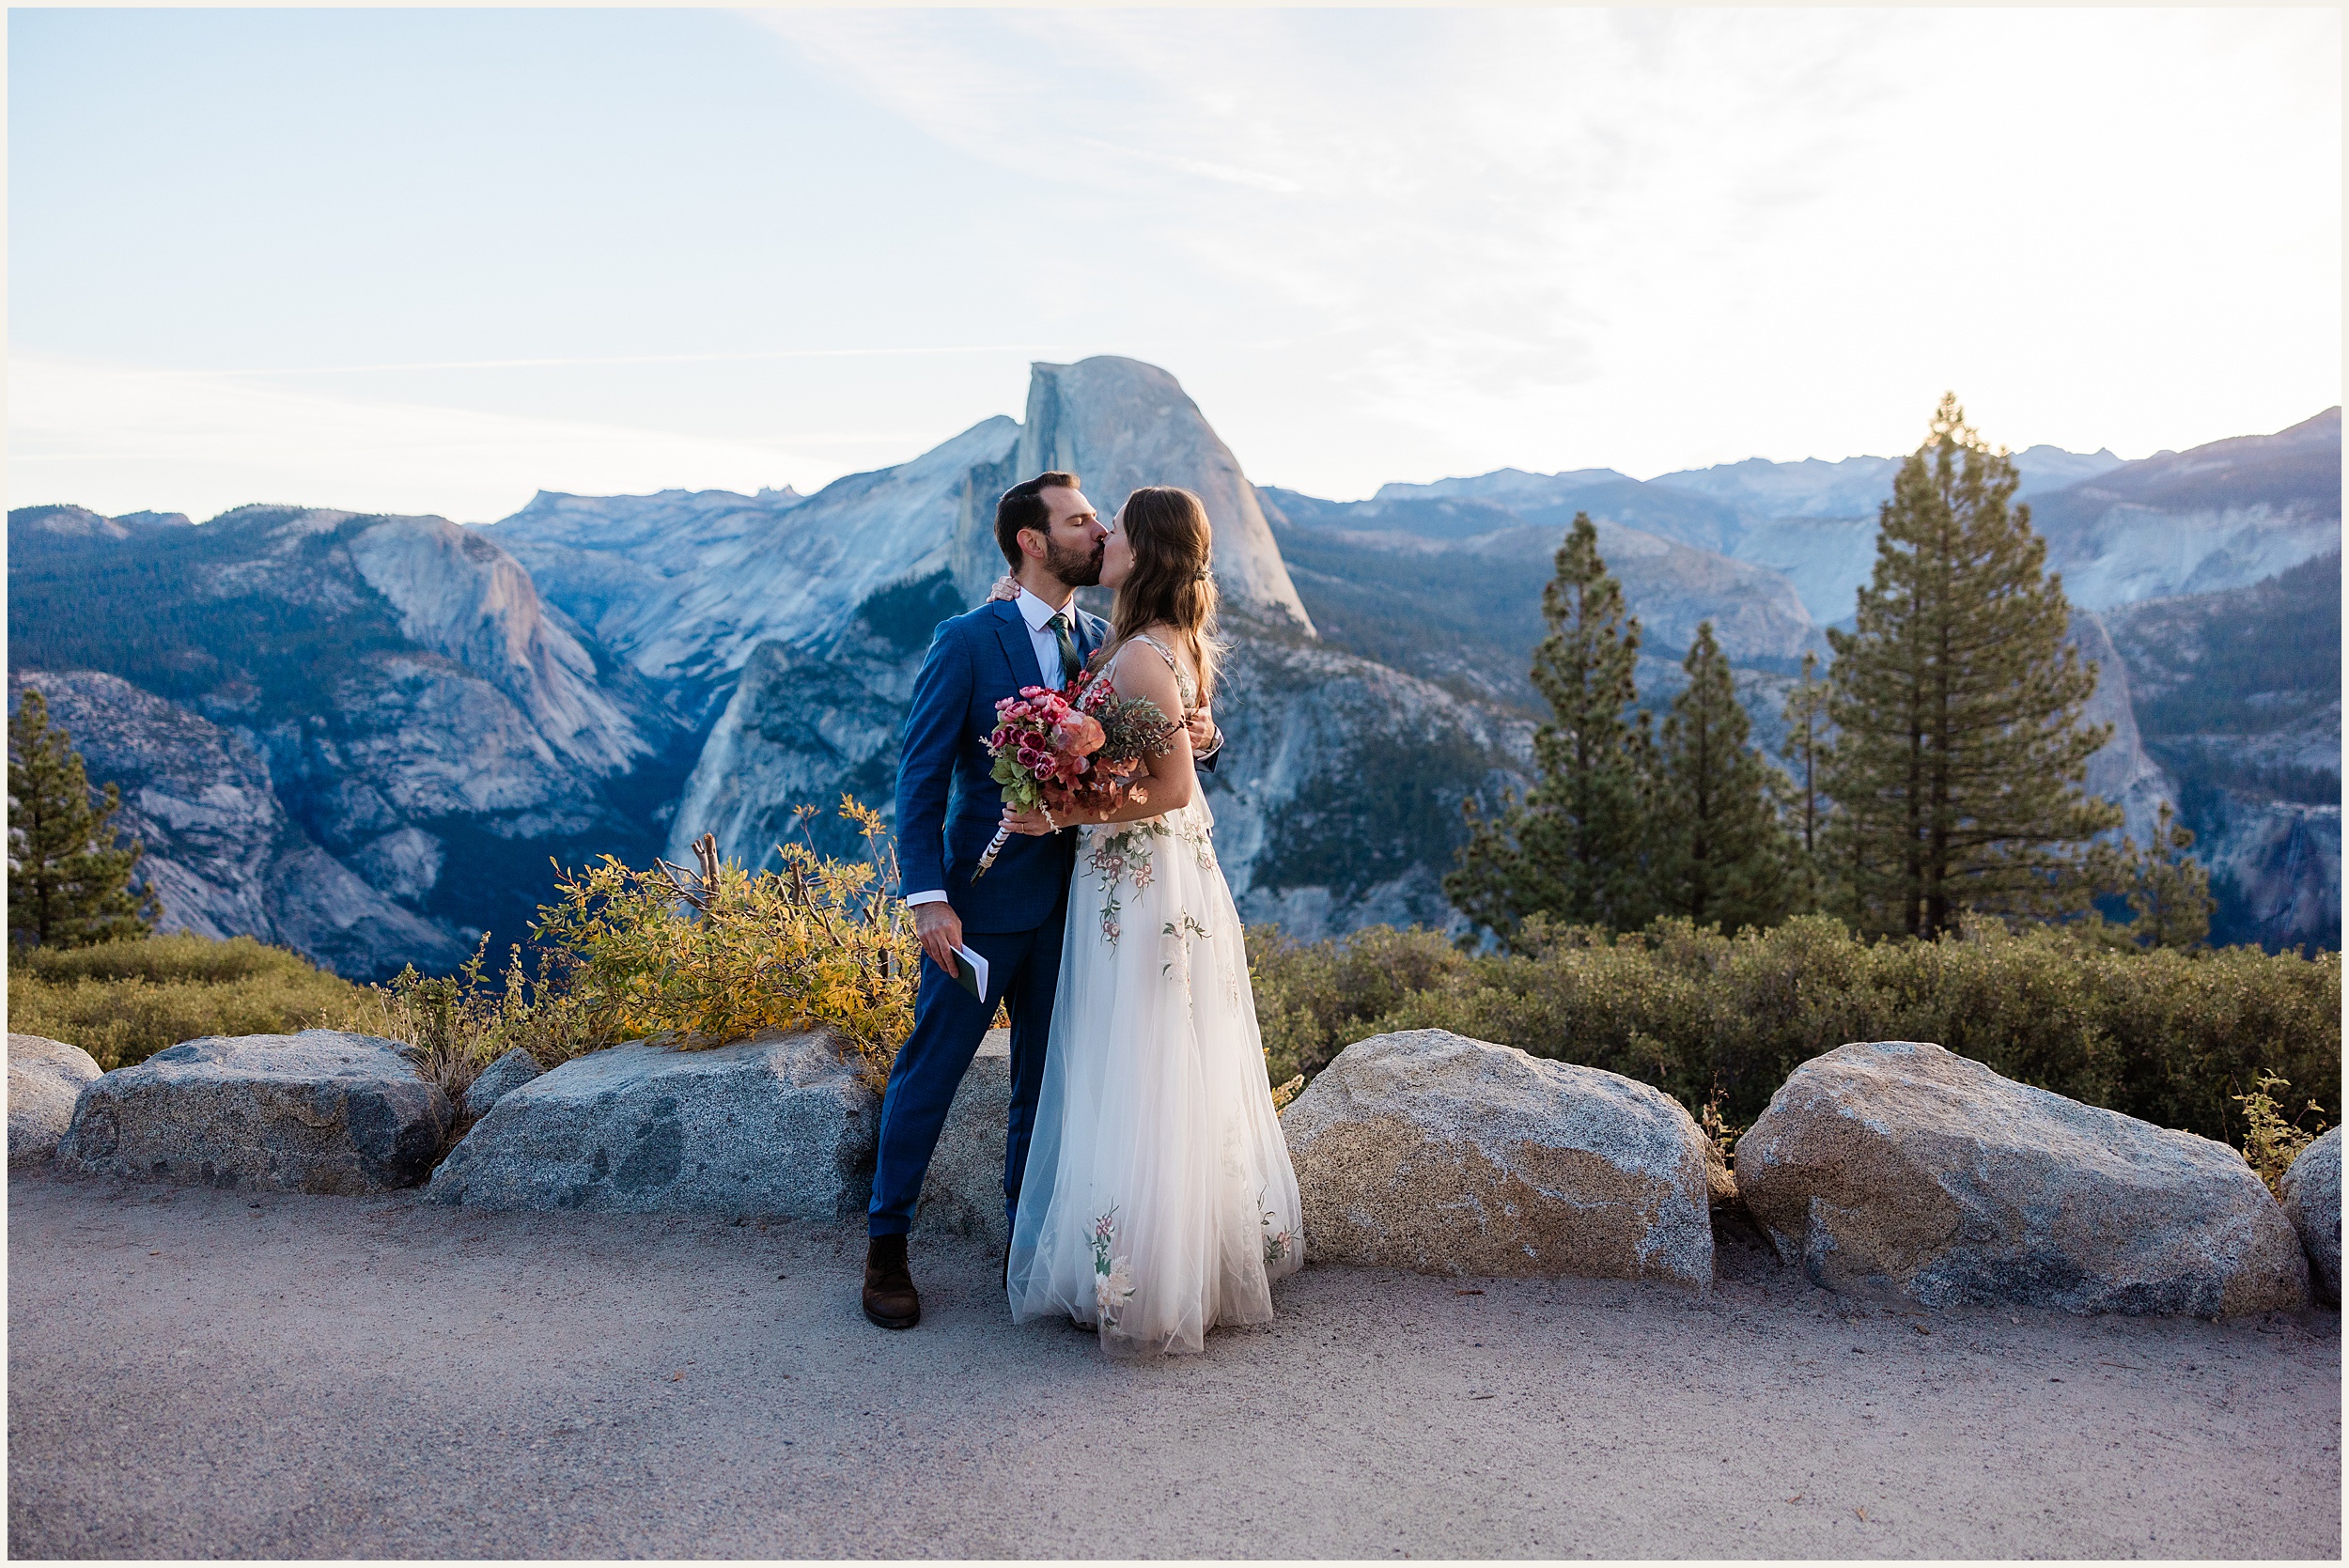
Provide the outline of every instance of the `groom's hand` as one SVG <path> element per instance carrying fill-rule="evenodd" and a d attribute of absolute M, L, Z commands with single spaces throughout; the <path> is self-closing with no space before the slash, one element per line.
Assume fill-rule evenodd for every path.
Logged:
<path fill-rule="evenodd" d="M 1208 707 L 1202 706 L 1188 716 L 1185 726 L 1194 755 L 1205 755 L 1210 749 L 1219 736 Z"/>
<path fill-rule="evenodd" d="M 938 966 L 951 973 L 956 968 L 955 949 L 963 943 L 962 922 L 948 903 L 931 902 L 915 906 L 914 914 L 917 936 L 925 951 Z"/>

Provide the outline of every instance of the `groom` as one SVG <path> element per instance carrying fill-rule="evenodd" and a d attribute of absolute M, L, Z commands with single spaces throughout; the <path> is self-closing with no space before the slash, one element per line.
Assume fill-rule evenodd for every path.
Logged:
<path fill-rule="evenodd" d="M 895 790 L 902 885 L 924 949 L 913 1029 L 895 1060 L 881 1109 L 863 1296 L 864 1314 L 882 1328 L 910 1328 L 919 1321 L 919 1299 L 908 1266 L 907 1239 L 929 1162 L 958 1084 L 1002 1001 L 1009 1010 L 1011 1090 L 1004 1178 L 1006 1213 L 1015 1211 L 1041 1085 L 1077 835 L 1011 836 L 988 874 L 974 884 L 971 871 L 1000 826 L 1002 803 L 985 740 L 997 724 L 996 703 L 1029 686 L 1069 686 L 1110 629 L 1072 604 L 1075 589 L 1098 583 L 1107 529 L 1068 473 L 1049 472 L 1011 488 L 1000 499 L 994 531 L 1019 592 L 940 624 L 914 686 Z M 987 960 L 988 994 L 974 1000 L 955 977 L 958 945 Z M 1221 742 L 1204 710 L 1190 722 L 1192 744 L 1205 756 Z"/>

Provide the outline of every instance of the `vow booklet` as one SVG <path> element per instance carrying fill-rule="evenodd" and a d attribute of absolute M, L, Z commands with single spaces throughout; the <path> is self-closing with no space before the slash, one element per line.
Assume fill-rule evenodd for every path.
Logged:
<path fill-rule="evenodd" d="M 955 949 L 957 956 L 955 977 L 963 988 L 983 1005 L 988 992 L 988 966 L 984 957 L 966 946 L 959 946 Z"/>

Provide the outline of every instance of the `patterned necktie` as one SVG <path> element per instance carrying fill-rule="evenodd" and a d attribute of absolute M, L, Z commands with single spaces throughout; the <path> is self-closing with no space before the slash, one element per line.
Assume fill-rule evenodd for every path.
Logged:
<path fill-rule="evenodd" d="M 1068 619 L 1065 612 L 1055 612 L 1046 623 L 1055 633 L 1062 668 L 1064 688 L 1074 682 L 1082 671 L 1082 663 L 1070 634 Z"/>

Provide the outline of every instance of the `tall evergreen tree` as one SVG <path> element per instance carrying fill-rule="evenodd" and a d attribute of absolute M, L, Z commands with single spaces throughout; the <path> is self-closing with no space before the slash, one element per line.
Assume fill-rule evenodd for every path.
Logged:
<path fill-rule="evenodd" d="M 1689 684 L 1674 700 L 1662 727 L 1649 863 L 1656 908 L 1730 932 L 1776 924 L 1789 913 L 1790 872 L 1787 837 L 1776 815 L 1768 764 L 1747 748 L 1750 722 L 1736 698 L 1731 668 L 1708 621 L 1703 623 L 1684 662 Z"/>
<path fill-rule="evenodd" d="M 1554 716 L 1534 734 L 1537 782 L 1522 799 L 1505 798 L 1499 816 L 1486 817 L 1472 799 L 1463 804 L 1471 838 L 1443 885 L 1454 905 L 1471 920 L 1509 939 L 1527 916 L 1539 912 L 1565 922 L 1625 929 L 1641 924 L 1650 917 L 1641 853 L 1641 819 L 1653 745 L 1646 715 L 1630 718 L 1640 624 L 1626 615 L 1621 588 L 1598 552 L 1596 531 L 1587 514 L 1578 514 L 1556 557 L 1556 575 L 1544 593 L 1544 614 L 1550 630 L 1533 657 L 1530 679 L 1549 703 Z"/>
<path fill-rule="evenodd" d="M 1827 720 L 1828 684 L 1818 676 L 1816 653 L 1804 653 L 1799 682 L 1789 692 L 1781 714 L 1789 730 L 1780 752 L 1792 770 L 1786 791 L 1791 830 L 1795 843 L 1796 881 L 1795 903 L 1800 909 L 1816 909 L 1825 903 L 1825 877 L 1821 849 L 1828 802 L 1821 786 L 1830 747 Z"/>
<path fill-rule="evenodd" d="M 144 852 L 137 841 L 118 848 L 108 824 L 120 803 L 117 785 L 106 784 L 101 802 L 94 806 L 82 757 L 71 747 L 68 733 L 50 724 L 44 699 L 39 691 L 27 689 L 9 722 L 8 787 L 8 919 L 11 942 L 71 948 L 150 932 L 161 910 L 151 888 L 132 889 L 132 876 Z"/>
<path fill-rule="evenodd" d="M 2078 723 L 2096 675 L 2065 640 L 2070 613 L 2058 578 L 2045 571 L 2046 543 L 2030 528 L 2029 508 L 2009 506 L 2017 480 L 2010 457 L 1987 448 L 1951 394 L 1940 402 L 1925 443 L 1904 462 L 1883 509 L 1874 581 L 1859 592 L 1856 628 L 1828 633 L 1834 652 L 1827 716 L 1838 733 L 1825 782 L 1841 844 L 1835 858 L 1864 929 L 1931 939 L 1952 926 L 1963 909 L 2044 916 L 2083 908 L 2092 888 L 2086 869 L 2090 839 L 2119 822 L 2118 809 L 2082 793 L 2086 762 L 2110 731 Z"/>

